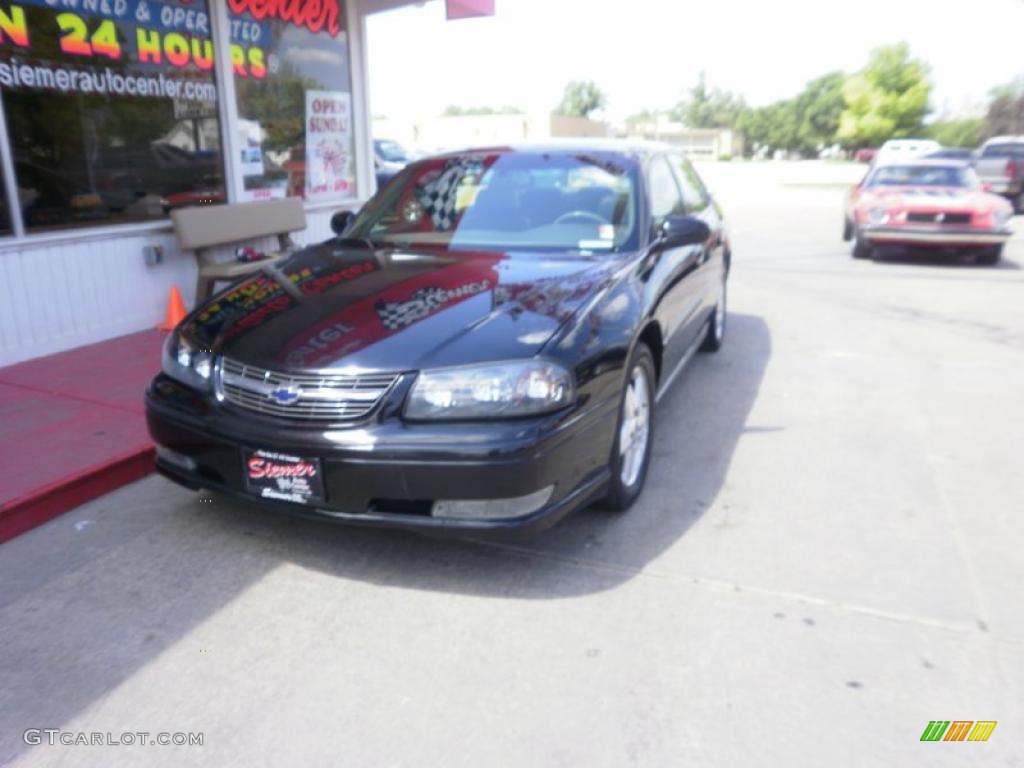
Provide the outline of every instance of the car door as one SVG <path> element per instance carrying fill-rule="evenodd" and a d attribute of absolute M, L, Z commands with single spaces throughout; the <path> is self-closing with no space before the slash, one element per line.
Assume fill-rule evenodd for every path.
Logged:
<path fill-rule="evenodd" d="M 656 293 L 654 314 L 662 330 L 664 347 L 663 371 L 672 372 L 694 340 L 698 329 L 697 316 L 701 307 L 702 293 L 693 277 L 699 266 L 703 246 L 689 246 L 659 249 L 653 254 L 649 285 Z M 685 204 L 674 173 L 667 157 L 661 153 L 652 157 L 647 168 L 648 191 L 651 211 L 652 240 L 656 241 L 666 218 L 673 215 L 686 215 Z"/>
<path fill-rule="evenodd" d="M 725 248 L 724 223 L 721 211 L 714 202 L 693 166 L 682 153 L 672 153 L 669 157 L 680 188 L 686 214 L 704 220 L 712 233 L 705 247 L 698 255 L 698 263 L 692 279 L 700 295 L 697 322 L 703 329 L 703 320 L 707 318 L 718 300 L 722 281 L 725 276 Z"/>

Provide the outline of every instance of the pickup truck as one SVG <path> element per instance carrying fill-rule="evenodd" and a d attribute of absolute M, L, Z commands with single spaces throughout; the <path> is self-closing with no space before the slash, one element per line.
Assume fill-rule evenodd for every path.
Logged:
<path fill-rule="evenodd" d="M 975 171 L 988 191 L 1008 198 L 1014 206 L 1016 213 L 1024 213 L 1024 135 L 1015 137 L 998 137 L 988 140 L 978 151 L 975 163 Z"/>

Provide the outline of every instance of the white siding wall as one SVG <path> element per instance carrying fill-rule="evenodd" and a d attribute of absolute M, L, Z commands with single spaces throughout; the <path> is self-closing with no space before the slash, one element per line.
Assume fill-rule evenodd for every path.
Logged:
<path fill-rule="evenodd" d="M 89 231 L 80 232 L 74 239 L 0 245 L 0 366 L 6 365 L 157 326 L 164 319 L 169 288 L 177 284 L 189 309 L 193 306 L 197 267 L 193 254 L 181 252 L 170 228 L 119 234 L 90 235 Z M 293 235 L 296 241 L 303 244 L 317 243 L 331 236 L 329 223 L 333 210 L 307 212 L 307 230 Z M 145 264 L 143 250 L 146 245 L 162 245 L 164 252 L 163 262 L 152 267 Z M 276 250 L 276 241 L 272 238 L 251 243 L 255 248 Z M 222 256 L 230 259 L 235 249 L 227 248 Z"/>

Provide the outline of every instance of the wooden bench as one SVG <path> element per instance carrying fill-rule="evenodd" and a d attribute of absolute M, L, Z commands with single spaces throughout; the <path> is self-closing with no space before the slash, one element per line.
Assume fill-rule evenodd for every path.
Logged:
<path fill-rule="evenodd" d="M 182 208 L 171 211 L 171 217 L 177 238 L 182 249 L 194 251 L 199 266 L 196 293 L 197 303 L 209 297 L 218 281 L 229 281 L 260 270 L 264 265 L 285 256 L 296 247 L 290 233 L 305 229 L 306 221 L 302 200 L 296 196 L 277 200 L 212 206 Z M 280 251 L 271 254 L 269 259 L 254 262 L 216 261 L 213 257 L 214 250 L 220 247 L 269 236 L 277 236 Z"/>

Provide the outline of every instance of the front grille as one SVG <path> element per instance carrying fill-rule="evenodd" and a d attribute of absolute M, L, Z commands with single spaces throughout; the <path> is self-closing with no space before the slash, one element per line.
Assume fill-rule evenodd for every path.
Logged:
<path fill-rule="evenodd" d="M 272 371 L 223 358 L 216 378 L 218 397 L 226 402 L 244 409 L 276 417 L 306 421 L 349 421 L 364 417 L 372 411 L 397 380 L 400 373 L 343 375 L 328 372 L 296 374 Z M 291 402 L 285 402 L 280 396 L 291 398 Z"/>
<path fill-rule="evenodd" d="M 954 224 L 969 224 L 971 221 L 971 213 L 965 213 L 925 212 L 910 212 L 907 216 L 908 222 L 927 223 Z"/>

